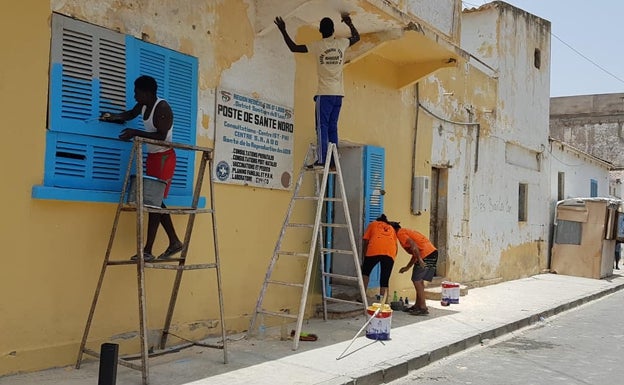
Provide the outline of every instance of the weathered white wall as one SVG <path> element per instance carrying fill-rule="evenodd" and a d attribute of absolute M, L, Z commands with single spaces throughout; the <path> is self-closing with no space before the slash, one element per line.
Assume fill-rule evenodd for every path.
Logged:
<path fill-rule="evenodd" d="M 555 203 L 557 199 L 558 189 L 558 172 L 565 172 L 564 193 L 564 199 L 582 197 L 590 197 L 590 180 L 595 179 L 598 183 L 598 197 L 609 197 L 609 169 L 608 164 L 575 149 L 557 142 L 552 142 L 549 148 L 549 153 L 551 172 L 551 203 Z"/>
<path fill-rule="evenodd" d="M 243 56 L 222 72 L 220 80 L 220 87 L 239 91 L 245 93 L 249 93 L 258 98 L 286 106 L 293 107 L 294 103 L 295 56 L 289 52 L 277 29 L 273 29 L 268 33 L 262 36 L 256 36 L 253 42 L 252 49 L 253 55 Z M 253 25 L 257 14 L 253 1 L 246 1 L 249 5 L 247 16 Z M 289 23 L 287 27 L 293 39 L 300 23 Z"/>
<path fill-rule="evenodd" d="M 458 27 L 458 20 L 454 19 L 454 14 L 457 7 L 458 0 L 438 0 L 434 2 L 428 1 L 412 1 L 392 0 L 391 2 L 396 4 L 400 7 L 401 3 L 405 3 L 404 8 L 407 12 L 420 18 L 448 36 L 452 36 L 454 29 Z"/>
<path fill-rule="evenodd" d="M 479 79 L 478 71 L 466 69 L 444 79 L 440 72 L 426 80 L 425 85 L 441 84 L 442 99 L 429 101 L 434 105 L 441 103 L 451 108 L 441 112 L 463 122 L 472 121 L 480 123 L 478 161 L 478 170 L 474 171 L 476 138 L 475 129 L 441 123 L 433 123 L 434 137 L 432 164 L 449 164 L 448 228 L 449 232 L 449 274 L 465 282 L 489 282 L 534 274 L 546 266 L 546 250 L 549 218 L 548 207 L 550 188 L 550 176 L 544 155 L 548 142 L 548 125 L 550 26 L 547 22 L 500 1 L 463 14 L 462 23 L 462 48 L 474 54 L 499 72 L 496 79 Z M 528 184 L 528 221 L 518 222 L 518 192 L 520 183 Z M 541 53 L 540 69 L 534 67 L 534 51 L 537 47 Z"/>

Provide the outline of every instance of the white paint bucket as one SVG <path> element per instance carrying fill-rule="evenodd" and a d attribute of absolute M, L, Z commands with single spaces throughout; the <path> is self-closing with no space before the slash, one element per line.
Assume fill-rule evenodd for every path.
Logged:
<path fill-rule="evenodd" d="M 144 205 L 147 206 L 160 208 L 162 203 L 167 182 L 157 178 L 149 176 L 143 176 L 143 195 Z M 130 184 L 127 202 L 130 203 L 136 203 L 136 175 L 130 175 Z"/>
<path fill-rule="evenodd" d="M 459 283 L 444 281 L 442 282 L 441 297 L 441 302 L 443 305 L 448 304 L 458 304 L 460 295 L 460 285 Z"/>
<path fill-rule="evenodd" d="M 392 310 L 389 305 L 385 304 L 382 306 L 378 303 L 374 303 L 366 309 L 370 320 L 366 328 L 366 337 L 373 340 L 390 340 L 390 334 L 392 315 Z M 381 308 L 381 309 L 375 316 L 375 312 Z"/>

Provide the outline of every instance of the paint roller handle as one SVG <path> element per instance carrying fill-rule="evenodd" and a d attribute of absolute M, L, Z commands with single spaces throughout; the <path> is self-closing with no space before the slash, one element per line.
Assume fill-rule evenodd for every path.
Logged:
<path fill-rule="evenodd" d="M 355 335 L 348 345 L 344 350 L 336 359 L 337 360 L 341 359 L 346 351 L 351 347 L 355 340 L 360 334 L 368 325 L 379 313 L 383 306 L 383 302 L 381 306 L 375 310 L 375 311 L 368 319 Z M 385 294 L 384 296 L 384 303 L 385 301 Z"/>

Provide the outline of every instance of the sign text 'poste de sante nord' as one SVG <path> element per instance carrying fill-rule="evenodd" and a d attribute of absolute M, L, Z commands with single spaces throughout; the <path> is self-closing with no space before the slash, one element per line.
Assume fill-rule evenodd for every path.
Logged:
<path fill-rule="evenodd" d="M 216 97 L 215 140 L 215 151 L 213 180 L 217 182 L 278 189 L 289 189 L 292 181 L 293 169 L 294 114 L 292 109 L 228 90 L 218 89 Z"/>

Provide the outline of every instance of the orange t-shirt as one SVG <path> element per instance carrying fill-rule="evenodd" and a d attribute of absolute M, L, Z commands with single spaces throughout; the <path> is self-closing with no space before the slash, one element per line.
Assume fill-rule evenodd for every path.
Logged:
<path fill-rule="evenodd" d="M 389 256 L 394 259 L 397 253 L 397 237 L 395 231 L 391 225 L 381 221 L 373 221 L 368 226 L 363 236 L 363 239 L 368 240 L 368 245 L 366 251 L 366 257 L 371 256 L 384 255 Z"/>
<path fill-rule="evenodd" d="M 422 259 L 428 256 L 432 253 L 437 250 L 430 240 L 422 234 L 416 231 L 402 228 L 397 231 L 397 236 L 402 247 L 407 251 L 409 247 L 408 239 L 412 239 L 415 243 L 419 250 Z"/>

